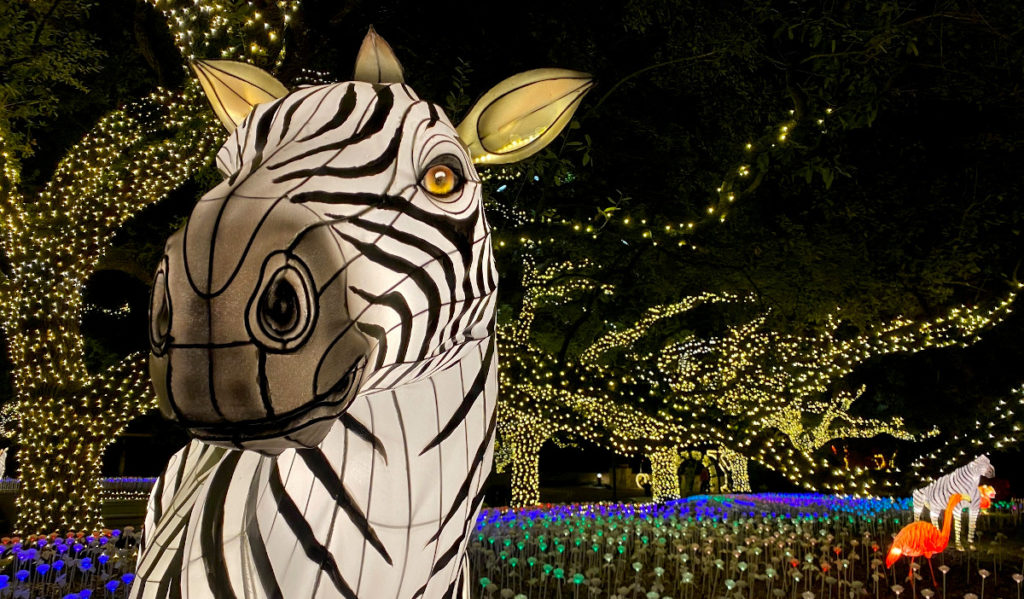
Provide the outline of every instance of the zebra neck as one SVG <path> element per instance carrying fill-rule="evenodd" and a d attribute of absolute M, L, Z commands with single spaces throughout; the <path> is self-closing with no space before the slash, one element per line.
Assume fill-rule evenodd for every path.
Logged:
<path fill-rule="evenodd" d="M 325 595 L 389 597 L 443 596 L 458 585 L 466 540 L 482 502 L 482 488 L 491 468 L 497 386 L 494 342 L 489 338 L 468 351 L 456 365 L 418 382 L 358 397 L 318 448 L 285 452 L 277 458 L 266 458 L 269 492 L 262 492 L 256 512 L 259 532 L 266 547 L 291 547 L 296 554 L 319 557 L 289 566 L 283 571 L 293 589 L 311 585 L 309 597 L 331 588 Z"/>

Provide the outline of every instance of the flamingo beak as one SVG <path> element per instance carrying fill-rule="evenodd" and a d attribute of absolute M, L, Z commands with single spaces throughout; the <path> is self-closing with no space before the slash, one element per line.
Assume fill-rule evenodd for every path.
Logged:
<path fill-rule="evenodd" d="M 902 553 L 902 550 L 898 547 L 892 547 L 889 552 L 886 559 L 886 567 L 889 568 L 897 561 Z"/>

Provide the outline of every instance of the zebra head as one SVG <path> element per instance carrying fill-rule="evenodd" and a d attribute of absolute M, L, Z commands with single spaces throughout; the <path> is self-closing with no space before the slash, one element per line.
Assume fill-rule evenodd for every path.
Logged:
<path fill-rule="evenodd" d="M 505 80 L 482 97 L 456 129 L 437 105 L 419 99 L 403 81 L 401 68 L 390 49 L 371 29 L 357 59 L 356 78 L 368 79 L 302 88 L 293 92 L 254 66 L 226 61 L 196 62 L 195 70 L 218 116 L 231 133 L 216 157 L 225 180 L 198 201 L 185 227 L 170 237 L 155 277 L 150 309 L 151 375 L 163 414 L 184 424 L 193 436 L 211 443 L 275 453 L 285 448 L 317 445 L 356 395 L 418 380 L 455 363 L 468 343 L 488 338 L 493 332 L 496 275 L 475 163 L 511 163 L 539 151 L 563 129 L 593 81 L 582 73 L 552 69 L 530 71 Z"/>
<path fill-rule="evenodd" d="M 995 476 L 994 468 L 990 462 L 989 457 L 983 454 L 976 457 L 970 464 L 972 470 L 976 475 L 991 478 Z"/>

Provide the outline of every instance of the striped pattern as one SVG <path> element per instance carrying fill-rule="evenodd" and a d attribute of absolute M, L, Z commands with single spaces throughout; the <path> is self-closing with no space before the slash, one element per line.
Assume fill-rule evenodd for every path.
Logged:
<path fill-rule="evenodd" d="M 969 521 L 967 537 L 968 545 L 973 543 L 977 519 L 981 509 L 982 497 L 979 491 L 979 481 L 982 476 L 989 477 L 995 476 L 994 469 L 986 455 L 980 455 L 970 463 L 936 480 L 928 486 L 913 491 L 912 497 L 914 518 L 920 520 L 924 509 L 928 509 L 932 525 L 938 528 L 938 516 L 952 494 L 957 493 L 964 498 L 953 510 L 953 528 L 956 548 L 963 550 L 960 531 L 962 514 L 965 504 L 969 512 Z"/>
<path fill-rule="evenodd" d="M 407 86 L 350 82 L 302 89 L 275 102 L 259 105 L 229 138 L 216 159 L 227 179 L 199 202 L 183 234 L 170 240 L 151 308 L 154 382 L 165 406 L 199 438 L 174 456 L 153 490 L 133 597 L 439 598 L 469 597 L 464 554 L 468 534 L 483 501 L 483 484 L 491 468 L 495 424 L 497 358 L 493 339 L 496 275 L 477 174 L 449 122 L 436 106 L 419 100 Z M 258 304 L 267 274 L 274 269 L 292 278 L 294 311 L 271 305 L 295 332 L 279 335 L 261 324 Z M 449 197 L 433 198 L 418 184 L 425 168 L 441 161 L 461 174 L 463 186 Z M 312 445 L 309 430 L 324 429 Z"/>

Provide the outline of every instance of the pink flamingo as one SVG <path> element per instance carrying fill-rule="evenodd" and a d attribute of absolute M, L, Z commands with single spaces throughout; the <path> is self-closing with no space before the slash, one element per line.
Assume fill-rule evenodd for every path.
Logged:
<path fill-rule="evenodd" d="M 950 498 L 945 512 L 941 531 L 929 522 L 925 521 L 915 521 L 902 528 L 895 538 L 886 558 L 886 565 L 888 569 L 903 555 L 909 556 L 912 564 L 915 557 L 923 555 L 928 561 L 934 586 L 935 579 L 930 560 L 933 554 L 940 553 L 947 547 L 951 528 L 951 522 L 954 508 L 964 498 L 960 493 L 954 493 Z M 913 573 L 911 569 L 911 578 Z"/>

